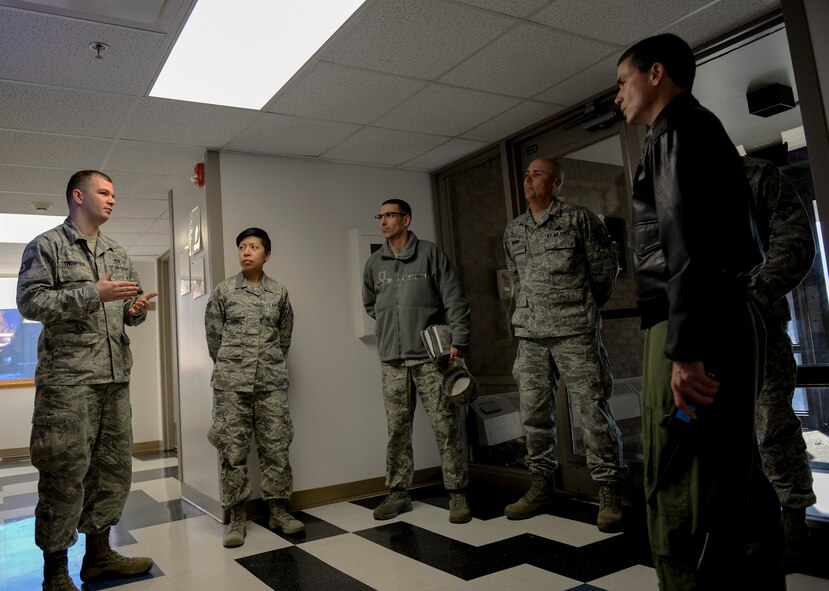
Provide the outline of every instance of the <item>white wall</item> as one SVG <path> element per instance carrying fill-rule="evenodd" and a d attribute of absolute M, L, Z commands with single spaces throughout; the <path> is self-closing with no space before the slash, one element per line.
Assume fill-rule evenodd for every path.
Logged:
<path fill-rule="evenodd" d="M 125 328 L 131 340 L 131 346 L 134 362 L 131 374 L 131 398 L 133 410 L 133 430 L 135 443 L 161 441 L 160 384 L 158 318 L 156 312 L 150 312 L 146 321 L 141 326 Z M 28 448 L 35 387 L 0 389 L 0 450 Z M 156 262 L 133 262 L 145 292 L 157 290 Z"/>
<path fill-rule="evenodd" d="M 161 409 L 161 385 L 159 347 L 159 321 L 156 301 L 156 310 L 149 311 L 146 319 L 141 325 L 133 327 L 125 327 L 130 339 L 133 358 L 133 368 L 131 373 L 130 390 L 133 415 L 133 443 L 155 442 L 162 440 Z M 139 277 L 142 288 L 145 293 L 158 290 L 157 263 L 132 261 Z"/>
<path fill-rule="evenodd" d="M 412 228 L 420 238 L 435 239 L 429 175 L 369 167 L 347 166 L 284 158 L 221 154 L 221 190 L 225 275 L 235 274 L 239 269 L 234 237 L 242 230 L 253 225 L 265 229 L 271 237 L 274 251 L 264 270 L 288 289 L 295 316 L 293 339 L 288 362 L 290 380 L 289 401 L 296 434 L 290 451 L 296 491 L 384 476 L 387 435 L 381 389 L 380 364 L 374 344 L 360 341 L 355 334 L 355 314 L 364 314 L 354 296 L 359 277 L 354 277 L 350 230 L 354 228 L 377 229 L 377 221 L 373 219 L 382 201 L 394 197 L 406 199 L 414 209 Z M 440 465 L 434 437 L 422 411 L 418 410 L 413 435 L 416 469 Z"/>

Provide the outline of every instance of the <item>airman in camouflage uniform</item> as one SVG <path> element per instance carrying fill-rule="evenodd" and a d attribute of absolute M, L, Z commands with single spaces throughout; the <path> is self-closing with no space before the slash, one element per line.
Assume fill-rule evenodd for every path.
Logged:
<path fill-rule="evenodd" d="M 375 519 L 389 519 L 412 509 L 409 493 L 413 475 L 413 458 L 411 432 L 416 403 L 415 392 L 419 395 L 434 432 L 441 456 L 444 485 L 450 496 L 450 523 L 470 522 L 471 515 L 465 494 L 469 479 L 465 443 L 461 435 L 459 408 L 449 401 L 443 391 L 445 375 L 468 346 L 470 312 L 456 273 L 445 254 L 433 243 L 419 239 L 408 228 L 411 221 L 411 207 L 404 200 L 390 199 L 383 203 L 377 216 L 386 240 L 382 248 L 371 255 L 365 265 L 363 279 L 363 303 L 367 313 L 376 321 L 375 331 L 382 368 L 383 391 L 388 431 L 386 485 L 391 489 L 389 495 L 374 511 Z M 437 363 L 431 362 L 420 336 L 421 331 L 434 324 L 448 324 L 451 332 L 451 346 L 449 360 Z"/>
<path fill-rule="evenodd" d="M 604 531 L 617 531 L 621 520 L 621 500 L 619 488 L 627 470 L 623 462 L 621 436 L 608 402 L 612 392 L 612 379 L 606 352 L 601 341 L 599 307 L 609 299 L 618 270 L 617 257 L 605 227 L 597 217 L 584 207 L 560 201 L 557 196 L 562 183 L 562 173 L 558 164 L 547 159 L 537 159 L 530 164 L 525 175 L 524 188 L 529 210 L 512 221 L 505 230 L 504 243 L 508 267 L 516 284 L 517 296 L 512 320 L 519 343 L 513 374 L 519 389 L 521 415 L 526 434 L 527 465 L 534 478 L 530 489 L 520 500 L 504 509 L 508 518 L 517 519 L 531 517 L 552 501 L 553 490 L 552 475 L 558 464 L 556 457 L 555 393 L 562 377 L 565 381 L 570 399 L 583 427 L 588 466 L 594 480 L 600 483 L 600 510 L 597 525 Z"/>
<path fill-rule="evenodd" d="M 752 279 L 750 287 L 751 293 L 762 314 L 766 330 L 766 349 L 763 385 L 755 409 L 755 420 L 763 469 L 773 486 L 783 509 L 782 516 L 787 545 L 787 558 L 793 558 L 803 551 L 808 532 L 805 522 L 805 509 L 816 502 L 811 471 L 802 432 L 802 426 L 792 407 L 796 378 L 796 363 L 787 327 L 791 317 L 786 295 L 797 287 L 810 271 L 815 255 L 814 237 L 806 210 L 790 181 L 784 177 L 773 163 L 755 158 L 744 157 L 744 167 L 752 189 L 756 213 L 756 223 L 767 254 L 766 263 Z"/>
<path fill-rule="evenodd" d="M 80 171 L 71 177 L 66 191 L 70 214 L 63 224 L 38 236 L 25 247 L 18 279 L 17 306 L 22 316 L 44 324 L 38 347 L 38 364 L 35 377 L 36 388 L 30 449 L 32 464 L 39 470 L 39 498 L 35 513 L 35 542 L 44 552 L 44 590 L 76 590 L 67 570 L 67 549 L 77 541 L 77 530 L 86 534 L 86 550 L 80 575 L 83 582 L 143 574 L 153 566 L 149 558 L 126 558 L 112 551 L 109 544 L 109 528 L 118 522 L 130 490 L 132 439 L 129 381 L 132 359 L 125 325 L 135 326 L 143 322 L 155 292 L 143 295 L 137 275 L 124 248 L 98 232 L 98 227 L 108 220 L 116 201 L 111 179 L 99 171 Z"/>
<path fill-rule="evenodd" d="M 231 512 L 231 520 L 223 542 L 227 548 L 243 545 L 245 534 L 245 503 L 251 495 L 247 472 L 247 459 L 252 435 L 255 435 L 260 467 L 263 498 L 269 502 L 271 513 L 270 526 L 292 534 L 303 530 L 305 526 L 286 512 L 285 507 L 292 494 L 292 474 L 289 462 L 289 448 L 294 432 L 287 401 L 288 379 L 286 360 L 291 341 L 294 317 L 287 290 L 263 271 L 262 266 L 270 258 L 271 242 L 266 232 L 258 228 L 250 228 L 240 233 L 236 240 L 242 271 L 216 286 L 207 304 L 205 315 L 205 329 L 209 354 L 214 363 L 211 384 L 214 390 L 213 421 L 207 437 L 219 452 L 221 463 L 222 506 Z"/>

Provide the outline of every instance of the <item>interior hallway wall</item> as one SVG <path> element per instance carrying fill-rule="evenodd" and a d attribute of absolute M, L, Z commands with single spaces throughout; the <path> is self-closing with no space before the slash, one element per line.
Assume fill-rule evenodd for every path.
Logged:
<path fill-rule="evenodd" d="M 264 228 L 272 238 L 272 256 L 264 270 L 288 289 L 296 320 L 288 363 L 290 382 L 289 401 L 296 434 L 290 451 L 296 491 L 363 480 L 385 475 L 386 424 L 381 391 L 380 366 L 375 344 L 358 339 L 355 328 L 356 316 L 364 314 L 357 296 L 360 278 L 352 272 L 356 255 L 349 235 L 353 228 L 377 231 L 378 223 L 373 217 L 384 199 L 395 197 L 407 200 L 413 207 L 412 229 L 420 238 L 434 240 L 435 230 L 428 174 L 272 157 L 257 157 L 224 153 L 220 155 L 224 262 L 227 277 L 240 271 L 234 237 L 250 225 Z M 416 470 L 439 465 L 439 455 L 423 411 L 418 406 L 413 437 Z"/>

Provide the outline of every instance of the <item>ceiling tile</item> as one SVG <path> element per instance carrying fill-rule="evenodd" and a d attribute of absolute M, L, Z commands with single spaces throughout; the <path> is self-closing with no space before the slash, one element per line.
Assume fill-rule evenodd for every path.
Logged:
<path fill-rule="evenodd" d="M 317 118 L 333 121 L 361 123 L 370 123 L 424 87 L 424 82 L 402 77 L 351 68 L 325 62 L 317 62 L 309 67 L 300 77 L 284 87 L 263 109 L 268 112 Z"/>
<path fill-rule="evenodd" d="M 0 165 L 0 187 L 2 191 L 6 191 L 56 196 L 61 197 L 65 196 L 66 186 L 75 169 L 62 170 L 53 168 L 44 168 L 29 166 Z M 0 151 L 2 151 L 2 142 L 0 142 Z M 7 139 L 14 139 L 13 136 Z"/>
<path fill-rule="evenodd" d="M 116 204 L 113 211 L 116 217 L 135 218 L 152 218 L 157 219 L 167 208 L 167 200 L 161 200 L 134 198 L 130 199 L 121 197 L 116 198 Z"/>
<path fill-rule="evenodd" d="M 458 135 L 518 104 L 518 99 L 437 84 L 432 84 L 376 122 L 378 126 L 409 130 L 440 135 Z"/>
<path fill-rule="evenodd" d="M 102 232 L 107 236 L 120 233 L 144 233 L 154 223 L 155 219 L 118 217 L 117 212 L 114 212 L 112 217 L 102 226 Z"/>
<path fill-rule="evenodd" d="M 33 166 L 57 167 L 78 170 L 99 168 L 113 142 L 108 139 L 102 139 L 0 130 L 0 163 Z M 66 177 L 67 182 L 72 173 Z"/>
<path fill-rule="evenodd" d="M 115 138 L 135 99 L 127 96 L 81 91 L 36 85 L 0 81 L 0 119 L 4 128 L 73 135 Z"/>
<path fill-rule="evenodd" d="M 116 143 L 107 161 L 106 171 L 112 171 L 114 180 L 118 172 L 132 172 L 172 176 L 179 175 L 190 175 L 196 162 L 200 161 L 203 157 L 204 152 L 203 148 L 197 147 L 120 140 Z"/>
<path fill-rule="evenodd" d="M 327 159 L 371 164 L 398 165 L 411 159 L 445 142 L 447 138 L 409 132 L 371 127 L 366 127 L 346 140 L 335 148 L 322 155 Z"/>
<path fill-rule="evenodd" d="M 128 247 L 133 245 L 144 235 L 140 233 L 118 232 L 113 232 L 108 223 L 104 228 L 104 232 L 107 237 L 113 240 L 123 247 Z"/>
<path fill-rule="evenodd" d="M 187 170 L 175 175 L 142 174 L 138 173 L 120 171 L 109 174 L 113 178 L 115 191 L 118 198 L 135 199 L 154 199 L 163 201 L 167 205 L 169 197 L 169 191 L 185 178 L 189 178 L 193 172 L 193 163 Z"/>
<path fill-rule="evenodd" d="M 531 20 L 582 36 L 593 38 L 623 46 L 629 45 L 643 36 L 643 31 L 654 31 L 681 17 L 710 3 L 712 0 L 672 0 L 668 2 L 661 0 L 638 0 L 634 2 L 627 0 L 557 0 L 555 3 L 533 15 Z"/>
<path fill-rule="evenodd" d="M 539 100 L 552 102 L 569 107 L 583 102 L 596 95 L 613 89 L 616 85 L 616 67 L 619 57 L 624 51 L 619 52 L 584 70 L 556 85 L 538 94 L 534 98 Z"/>
<path fill-rule="evenodd" d="M 128 255 L 135 260 L 139 257 L 151 257 L 151 261 L 164 254 L 169 250 L 169 246 L 152 246 L 136 245 L 128 248 L 127 251 Z"/>
<path fill-rule="evenodd" d="M 334 38 L 318 57 L 322 60 L 423 79 L 434 79 L 451 68 L 502 33 L 516 21 L 510 18 L 439 0 L 381 0 L 371 4 L 369 10 L 363 10 L 348 26 L 348 33 Z"/>
<path fill-rule="evenodd" d="M 162 55 L 164 35 L 130 28 L 101 24 L 86 20 L 73 19 L 0 7 L 0 20 L 3 24 L 3 33 L 0 37 L 0 79 L 39 83 L 57 86 L 139 96 L 145 92 Z M 102 59 L 97 59 L 88 44 L 93 41 L 100 41 L 110 45 Z"/>
<path fill-rule="evenodd" d="M 168 212 L 165 211 L 160 217 L 147 231 L 147 233 L 160 234 L 169 233 L 170 229 L 170 224 L 169 219 L 164 215 Z"/>
<path fill-rule="evenodd" d="M 149 247 L 169 247 L 170 241 L 169 232 L 166 234 L 159 234 L 147 232 L 141 235 L 140 239 L 135 244 L 136 246 Z"/>
<path fill-rule="evenodd" d="M 615 47 L 589 41 L 533 24 L 524 24 L 514 29 L 441 78 L 442 82 L 504 94 L 528 98 L 556 83 L 592 65 L 608 55 L 617 51 Z"/>
<path fill-rule="evenodd" d="M 532 101 L 525 101 L 513 108 L 493 118 L 479 126 L 463 134 L 464 138 L 495 142 L 507 137 L 521 130 L 530 125 L 537 123 L 561 110 L 561 106 Z"/>
<path fill-rule="evenodd" d="M 677 22 L 666 27 L 658 32 L 671 32 L 681 37 L 693 48 L 733 31 L 738 26 L 749 22 L 779 8 L 780 4 L 779 0 L 720 0 L 719 2 L 711 3 L 703 10 L 696 12 Z"/>
<path fill-rule="evenodd" d="M 4 213 L 10 213 L 36 215 L 40 214 L 58 216 L 66 216 L 68 213 L 68 207 L 64 196 L 52 196 L 34 195 L 19 193 L 4 192 L 0 194 L 0 210 Z M 32 204 L 35 203 L 50 203 L 51 207 L 46 211 L 40 212 L 35 209 Z M 0 242 L 3 238 L 0 234 Z"/>
<path fill-rule="evenodd" d="M 421 155 L 404 163 L 405 167 L 416 168 L 429 171 L 435 170 L 449 163 L 453 162 L 489 145 L 487 142 L 474 141 L 456 138 Z"/>
<path fill-rule="evenodd" d="M 358 125 L 317 121 L 313 120 L 269 113 L 265 113 L 250 127 L 234 139 L 227 147 L 232 150 L 265 154 L 282 154 L 308 156 L 318 156 L 360 129 Z"/>
<path fill-rule="evenodd" d="M 540 8 L 550 3 L 550 0 L 458 0 L 465 4 L 503 14 L 519 17 L 526 17 L 536 11 Z"/>
<path fill-rule="evenodd" d="M 125 139 L 151 142 L 201 146 L 209 148 L 222 148 L 241 130 L 251 124 L 258 115 L 257 111 L 181 101 L 148 97 L 140 99 L 124 128 L 121 137 Z"/>

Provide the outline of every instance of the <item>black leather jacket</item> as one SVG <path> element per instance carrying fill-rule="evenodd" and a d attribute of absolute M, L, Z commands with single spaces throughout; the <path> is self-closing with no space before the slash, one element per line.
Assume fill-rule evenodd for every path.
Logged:
<path fill-rule="evenodd" d="M 647 135 L 643 152 L 633 184 L 633 217 L 631 239 L 636 275 L 637 299 L 644 329 L 668 319 L 668 335 L 665 353 L 672 360 L 697 361 L 709 358 L 718 341 L 717 335 L 728 328 L 735 304 L 748 300 L 747 284 L 750 274 L 764 262 L 763 249 L 753 219 L 750 188 L 738 153 L 719 120 L 687 91 L 673 98 L 657 117 Z"/>

